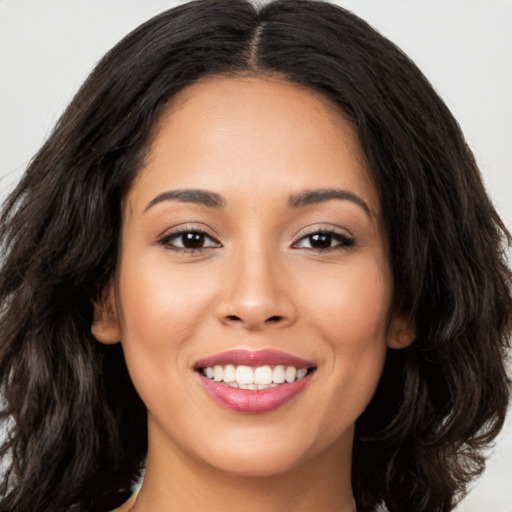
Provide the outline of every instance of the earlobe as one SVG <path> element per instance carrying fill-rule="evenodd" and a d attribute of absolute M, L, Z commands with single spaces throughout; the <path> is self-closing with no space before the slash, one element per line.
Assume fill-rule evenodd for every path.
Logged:
<path fill-rule="evenodd" d="M 413 342 L 416 337 L 416 328 L 414 320 L 400 315 L 395 315 L 392 319 L 388 331 L 388 338 L 387 344 L 390 349 L 402 349 L 408 347 Z"/>
<path fill-rule="evenodd" d="M 98 302 L 94 302 L 94 320 L 91 328 L 91 332 L 98 342 L 105 344 L 114 344 L 120 341 L 121 335 L 112 282 L 101 295 Z"/>

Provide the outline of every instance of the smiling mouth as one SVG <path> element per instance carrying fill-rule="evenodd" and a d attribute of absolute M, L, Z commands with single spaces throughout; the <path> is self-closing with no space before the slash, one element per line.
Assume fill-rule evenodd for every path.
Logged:
<path fill-rule="evenodd" d="M 294 382 L 303 379 L 306 375 L 314 370 L 314 368 L 299 368 L 292 366 L 277 365 L 273 366 L 267 365 L 254 367 L 243 365 L 239 365 L 227 364 L 204 367 L 198 369 L 204 376 L 213 381 L 225 384 L 233 388 L 249 390 L 262 390 L 277 387 L 284 384 Z"/>
<path fill-rule="evenodd" d="M 279 408 L 302 393 L 307 387 L 316 368 L 315 363 L 283 352 L 272 350 L 249 351 L 245 350 L 233 350 L 212 356 L 197 362 L 194 369 L 198 375 L 203 388 L 211 398 L 220 405 L 233 411 L 245 413 L 260 413 L 269 412 Z"/>

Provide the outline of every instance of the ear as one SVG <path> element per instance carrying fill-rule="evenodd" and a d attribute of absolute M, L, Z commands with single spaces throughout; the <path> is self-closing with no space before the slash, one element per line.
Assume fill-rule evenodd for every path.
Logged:
<path fill-rule="evenodd" d="M 104 344 L 114 344 L 120 341 L 121 337 L 121 333 L 115 300 L 114 287 L 111 281 L 101 295 L 98 302 L 94 302 L 94 320 L 91 329 L 93 336 L 100 342 Z"/>
<path fill-rule="evenodd" d="M 416 337 L 416 326 L 413 319 L 403 315 L 395 314 L 391 319 L 388 330 L 387 346 L 392 349 L 401 349 L 410 345 Z"/>

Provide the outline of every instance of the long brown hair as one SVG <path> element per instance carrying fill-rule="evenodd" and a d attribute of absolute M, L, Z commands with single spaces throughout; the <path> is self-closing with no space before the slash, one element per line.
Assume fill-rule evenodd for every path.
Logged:
<path fill-rule="evenodd" d="M 487 196 L 472 155 L 454 118 L 415 65 L 395 46 L 350 12 L 321 1 L 278 0 L 258 9 L 245 0 L 199 0 L 164 12 L 132 32 L 108 53 L 86 81 L 4 205 L 0 227 L 2 254 L 0 274 L 0 379 L 3 397 L 0 415 L 7 433 L 0 452 L 7 465 L 0 486 L 0 511 L 106 511 L 122 503 L 143 466 L 146 449 L 146 412 L 130 381 L 120 347 L 99 345 L 92 337 L 93 304 L 117 267 L 122 202 L 151 143 L 150 132 L 166 103 L 174 94 L 206 75 L 244 74 L 277 75 L 321 93 L 334 102 L 354 125 L 382 203 L 395 287 L 394 308 L 415 321 L 418 337 L 408 349 L 389 352 L 378 392 L 357 424 L 352 487 L 359 509 L 384 503 L 391 512 L 442 512 L 452 510 L 469 481 L 484 469 L 483 449 L 493 440 L 503 425 L 509 392 L 504 360 L 511 329 L 510 273 L 502 250 L 511 239 Z"/>

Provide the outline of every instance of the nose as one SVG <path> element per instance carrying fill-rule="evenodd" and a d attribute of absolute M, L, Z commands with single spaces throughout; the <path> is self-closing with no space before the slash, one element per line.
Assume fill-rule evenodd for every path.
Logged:
<path fill-rule="evenodd" d="M 255 331 L 271 328 L 279 328 L 291 325 L 296 321 L 297 313 L 295 303 L 292 297 L 292 278 L 278 263 L 276 258 L 257 250 L 249 250 L 228 262 L 221 296 L 217 306 L 216 314 L 219 321 L 225 325 Z"/>

